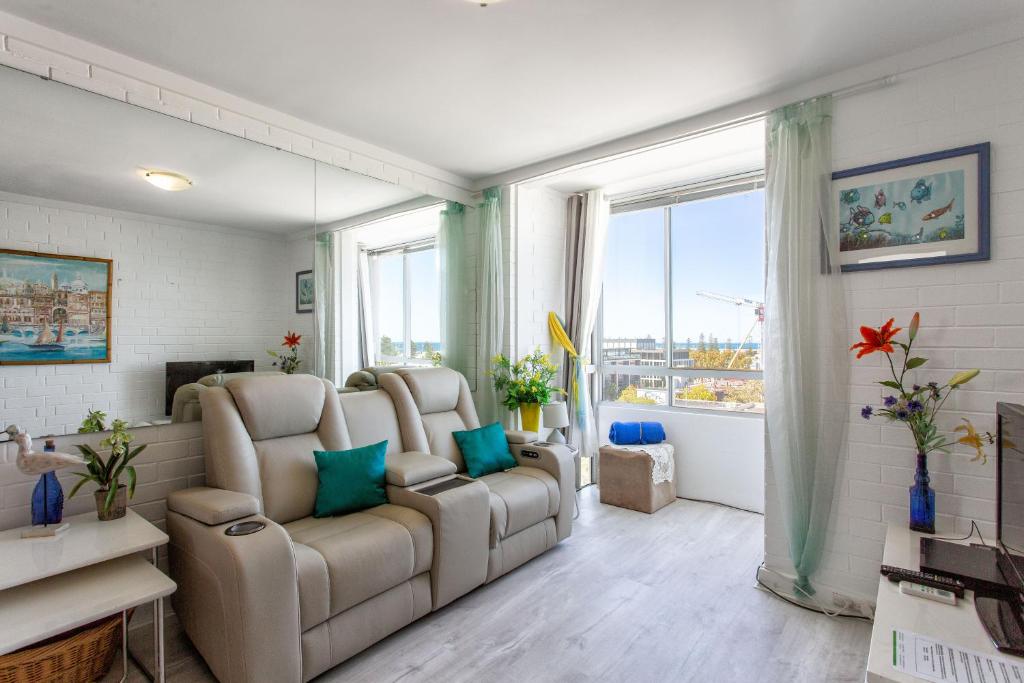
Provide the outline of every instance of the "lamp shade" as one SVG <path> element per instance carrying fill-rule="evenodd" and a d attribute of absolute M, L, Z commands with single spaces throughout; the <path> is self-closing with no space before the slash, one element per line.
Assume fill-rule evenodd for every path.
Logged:
<path fill-rule="evenodd" d="M 560 428 L 569 426 L 569 421 L 565 402 L 554 402 L 542 406 L 543 423 L 544 427 L 551 428 Z"/>

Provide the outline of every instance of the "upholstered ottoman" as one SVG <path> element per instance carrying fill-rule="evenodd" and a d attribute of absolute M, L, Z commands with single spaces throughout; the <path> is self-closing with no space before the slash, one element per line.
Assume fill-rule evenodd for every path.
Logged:
<path fill-rule="evenodd" d="M 674 449 L 670 443 L 644 446 L 620 446 L 610 445 L 602 446 L 599 451 L 599 487 L 601 503 L 613 505 L 650 514 L 674 501 L 676 497 L 674 458 Z"/>

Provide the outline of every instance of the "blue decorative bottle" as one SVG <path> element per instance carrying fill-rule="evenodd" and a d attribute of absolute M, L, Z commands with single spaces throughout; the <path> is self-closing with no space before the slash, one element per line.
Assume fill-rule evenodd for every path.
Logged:
<path fill-rule="evenodd" d="M 935 530 L 935 491 L 929 487 L 930 480 L 927 468 L 927 456 L 923 453 L 917 453 L 917 466 L 914 479 L 915 483 L 909 488 L 910 498 L 910 529 L 914 531 L 932 534 Z"/>
<path fill-rule="evenodd" d="M 40 525 L 59 524 L 62 520 L 64 500 L 64 493 L 54 471 L 50 471 L 41 475 L 33 491 L 31 502 L 32 525 Z M 43 452 L 55 452 L 55 445 L 53 440 L 46 440 Z"/>

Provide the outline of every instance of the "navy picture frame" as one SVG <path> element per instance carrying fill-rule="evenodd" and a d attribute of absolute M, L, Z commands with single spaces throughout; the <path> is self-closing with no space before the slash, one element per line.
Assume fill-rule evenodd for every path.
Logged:
<path fill-rule="evenodd" d="M 857 264 L 841 264 L 841 272 L 850 272 L 980 261 L 991 260 L 990 229 L 990 168 L 991 142 L 976 144 L 834 172 L 831 177 L 833 181 L 841 179 L 946 159 L 964 156 L 977 155 L 978 183 L 978 247 L 975 252 L 952 255 Z"/>

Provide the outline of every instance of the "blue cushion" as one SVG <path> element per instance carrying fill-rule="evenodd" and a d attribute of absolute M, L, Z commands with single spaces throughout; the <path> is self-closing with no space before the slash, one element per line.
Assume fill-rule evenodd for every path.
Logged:
<path fill-rule="evenodd" d="M 498 421 L 486 426 L 472 430 L 452 432 L 464 459 L 469 476 L 475 478 L 516 467 L 517 463 L 510 451 L 503 427 Z"/>
<path fill-rule="evenodd" d="M 314 451 L 319 480 L 313 516 L 319 518 L 349 513 L 387 503 L 385 488 L 385 457 L 387 440 L 375 444 L 345 451 Z"/>

